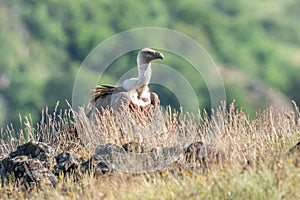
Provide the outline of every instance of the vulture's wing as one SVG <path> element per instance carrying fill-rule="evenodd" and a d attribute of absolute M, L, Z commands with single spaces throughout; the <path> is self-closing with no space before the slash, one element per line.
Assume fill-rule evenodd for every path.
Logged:
<path fill-rule="evenodd" d="M 96 103 L 99 98 L 103 98 L 109 95 L 113 95 L 111 94 L 122 92 L 123 90 L 121 86 L 116 86 L 104 84 L 102 84 L 93 89 L 90 94 L 91 97 L 89 101 L 89 107 L 91 108 Z"/>
<path fill-rule="evenodd" d="M 102 85 L 100 85 L 98 86 L 92 90 L 90 94 L 91 96 L 88 107 L 90 108 L 90 110 L 87 114 L 87 117 L 91 117 L 93 112 L 94 114 L 97 109 L 100 114 L 101 114 L 103 109 L 111 108 L 115 110 L 119 110 L 123 104 L 127 104 L 130 100 L 130 95 L 126 92 L 122 86 Z"/>

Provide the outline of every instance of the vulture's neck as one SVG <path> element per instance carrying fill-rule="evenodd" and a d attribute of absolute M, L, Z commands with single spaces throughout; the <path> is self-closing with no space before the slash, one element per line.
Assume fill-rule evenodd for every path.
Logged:
<path fill-rule="evenodd" d="M 139 73 L 137 82 L 136 85 L 136 89 L 143 88 L 147 87 L 150 82 L 152 72 L 151 69 L 151 63 L 149 62 L 139 62 L 138 60 L 138 69 Z"/>
<path fill-rule="evenodd" d="M 151 71 L 151 63 L 146 63 L 148 64 L 143 64 L 139 66 L 139 72 L 138 79 L 136 87 L 139 88 L 145 86 L 147 86 L 150 82 L 152 72 Z"/>
<path fill-rule="evenodd" d="M 151 78 L 151 64 L 148 62 L 139 62 L 139 59 L 138 61 L 138 77 L 136 78 L 131 78 L 124 81 L 122 87 L 127 91 L 133 90 L 137 90 L 139 94 L 143 92 L 145 88 L 147 88 Z"/>

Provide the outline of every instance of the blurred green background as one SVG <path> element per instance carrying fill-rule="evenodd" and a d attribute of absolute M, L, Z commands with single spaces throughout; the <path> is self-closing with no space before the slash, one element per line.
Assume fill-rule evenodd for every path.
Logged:
<path fill-rule="evenodd" d="M 79 0 L 0 0 L 0 128 L 10 123 L 19 126 L 19 115 L 31 115 L 34 122 L 39 122 L 41 110 L 47 106 L 52 111 L 57 101 L 61 101 L 60 108 L 66 108 L 65 98 L 71 102 L 72 90 L 75 76 L 83 60 L 96 45 L 113 35 L 132 28 L 153 26 L 169 28 L 186 34 L 202 44 L 219 67 L 226 86 L 227 102 L 234 100 L 238 106 L 243 107 L 244 111 L 252 115 L 258 110 L 272 105 L 278 108 L 289 108 L 291 100 L 300 101 L 300 0 L 264 0 L 242 1 L 228 0 L 224 1 L 216 0 L 169 0 L 165 1 L 155 0 L 150 1 L 142 0 L 138 1 L 96 0 L 91 1 Z M 198 77 L 193 77 L 194 71 L 181 66 L 188 65 L 183 59 L 174 57 L 162 63 L 181 70 L 184 75 L 188 77 L 199 97 L 200 109 L 209 108 L 210 99 L 204 82 Z M 105 82 L 114 84 L 122 74 L 135 65 L 136 52 L 124 56 L 113 63 L 105 77 Z M 158 88 L 154 84 L 153 88 L 162 96 L 162 104 L 178 106 L 178 102 L 166 88 Z"/>

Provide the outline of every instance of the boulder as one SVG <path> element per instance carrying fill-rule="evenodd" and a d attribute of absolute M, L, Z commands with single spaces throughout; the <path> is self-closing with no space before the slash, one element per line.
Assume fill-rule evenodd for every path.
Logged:
<path fill-rule="evenodd" d="M 82 157 L 79 155 L 71 151 L 67 151 L 59 154 L 55 157 L 56 163 L 56 164 L 54 167 L 54 174 L 57 175 L 61 174 L 62 173 L 64 174 L 72 172 L 79 172 L 79 169 L 81 165 L 81 161 L 82 163 L 84 161 Z"/>
<path fill-rule="evenodd" d="M 19 145 L 16 150 L 8 155 L 9 158 L 13 158 L 19 156 L 27 156 L 31 158 L 38 158 L 40 161 L 45 163 L 45 165 L 48 161 L 48 158 L 52 157 L 54 153 L 54 151 L 50 146 L 45 143 L 41 142 L 30 141 L 22 145 Z"/>
<path fill-rule="evenodd" d="M 124 154 L 125 150 L 121 147 L 117 145 L 115 145 L 111 143 L 108 143 L 104 145 L 100 145 L 96 147 L 94 155 L 86 162 L 81 164 L 84 170 L 89 170 L 94 169 L 96 174 L 105 174 L 113 171 L 113 165 L 114 159 L 119 153 Z"/>
<path fill-rule="evenodd" d="M 5 184 L 5 180 L 9 180 L 11 174 L 15 180 L 28 188 L 34 185 L 48 184 L 54 186 L 56 183 L 56 179 L 49 169 L 50 159 L 54 152 L 50 146 L 45 143 L 39 142 L 34 142 L 30 141 L 30 142 L 24 144 L 17 147 L 16 151 L 11 153 L 1 161 L 1 166 L 0 173 L 3 187 Z"/>
<path fill-rule="evenodd" d="M 37 185 L 39 186 L 47 184 L 48 185 L 55 186 L 56 184 L 56 178 L 46 166 L 37 158 L 30 158 L 27 156 L 21 155 L 13 158 L 8 157 L 2 160 L 1 165 L 1 172 L 2 186 L 6 185 L 5 184 L 5 180 L 11 181 L 10 180 L 11 176 L 9 175 L 12 175 L 16 182 L 20 184 L 25 186 L 27 189 Z"/>
<path fill-rule="evenodd" d="M 289 149 L 288 154 L 292 155 L 290 154 L 296 154 L 300 155 L 300 140 L 298 143 Z"/>
<path fill-rule="evenodd" d="M 217 148 L 210 144 L 207 144 L 201 141 L 199 141 L 191 144 L 187 147 L 184 153 L 185 155 L 185 159 L 187 163 L 197 163 L 205 167 L 209 164 L 215 163 L 219 163 L 223 160 L 225 159 L 225 153 Z"/>

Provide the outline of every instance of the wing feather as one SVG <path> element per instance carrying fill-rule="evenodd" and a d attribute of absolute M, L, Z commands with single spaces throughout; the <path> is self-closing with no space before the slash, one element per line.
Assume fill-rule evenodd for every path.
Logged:
<path fill-rule="evenodd" d="M 122 91 L 122 87 L 120 86 L 115 86 L 106 84 L 102 84 L 100 85 L 99 85 L 90 92 L 90 94 L 89 107 L 91 108 L 99 98 L 103 98 L 109 95 L 111 95 L 115 93 L 121 92 Z"/>

